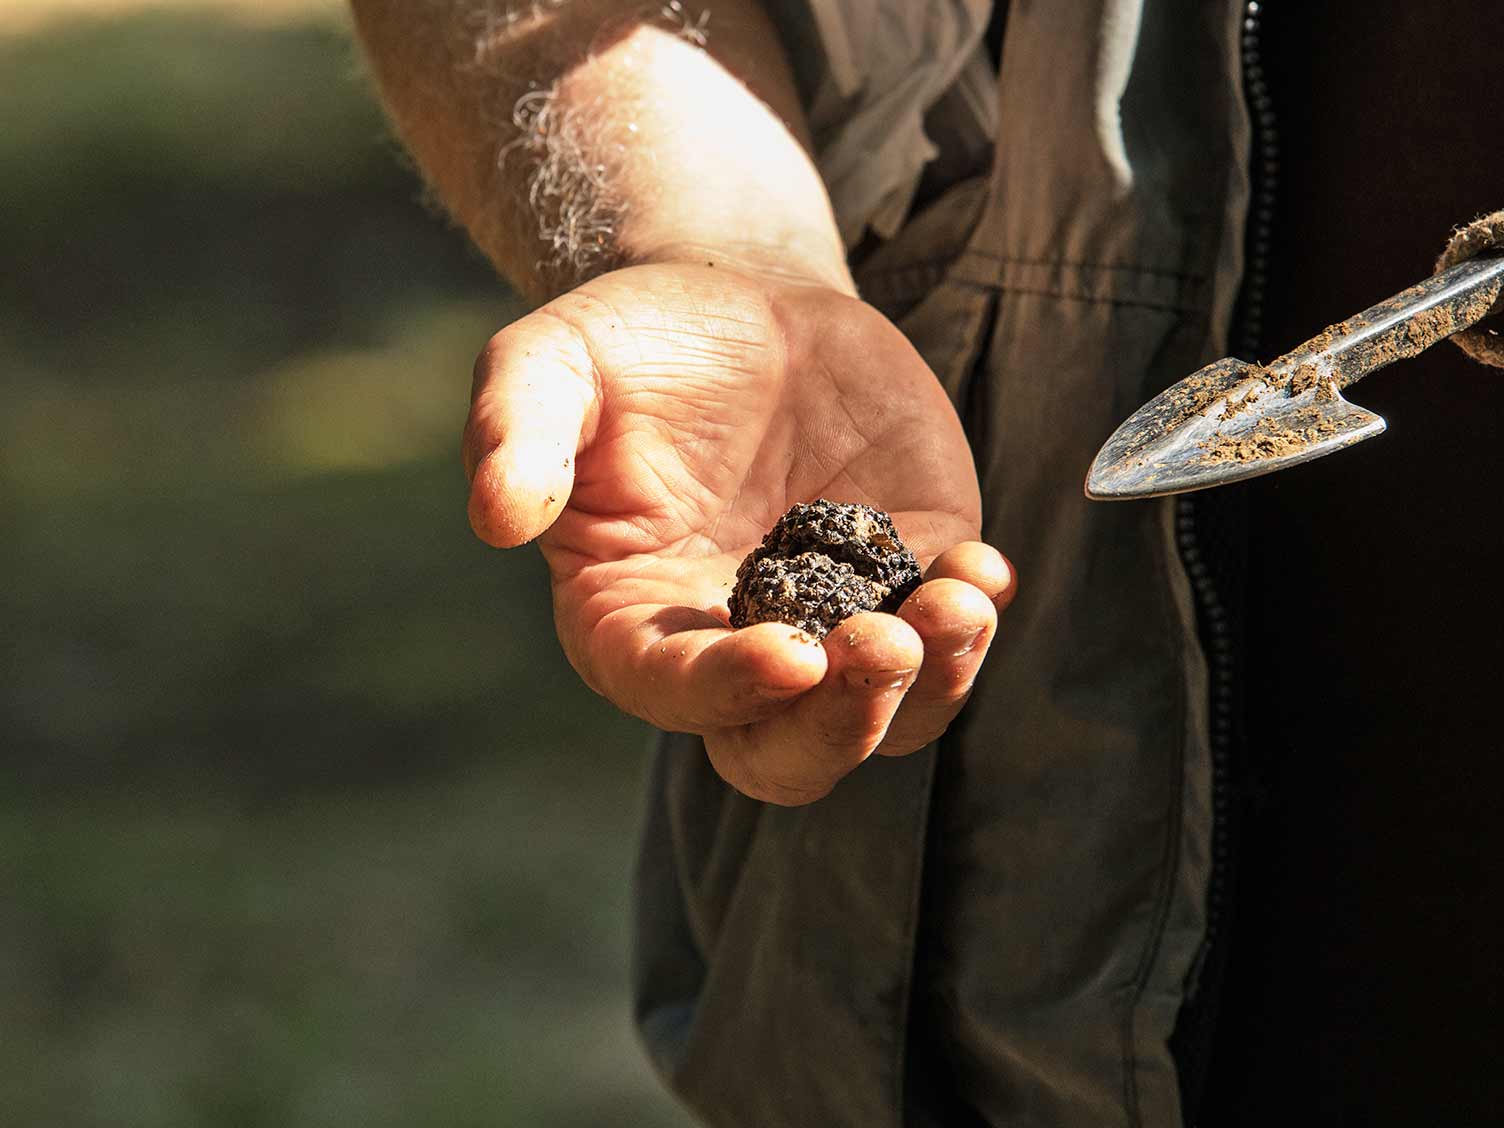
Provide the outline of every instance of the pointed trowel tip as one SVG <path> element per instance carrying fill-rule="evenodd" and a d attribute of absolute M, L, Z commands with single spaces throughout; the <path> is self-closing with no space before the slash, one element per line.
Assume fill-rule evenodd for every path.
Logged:
<path fill-rule="evenodd" d="M 1091 500 L 1124 500 L 1142 495 L 1140 488 L 1129 476 L 1123 474 L 1113 459 L 1104 457 L 1100 452 L 1094 460 L 1084 483 L 1085 496 Z"/>
<path fill-rule="evenodd" d="M 1246 392 L 1256 383 L 1260 370 L 1236 358 L 1224 358 L 1205 367 L 1161 393 L 1129 416 L 1110 436 L 1095 457 L 1085 481 L 1085 497 L 1094 500 L 1122 500 L 1147 498 L 1213 484 L 1185 472 L 1195 460 L 1193 451 L 1183 449 L 1188 437 L 1209 417 L 1220 413 L 1235 389 Z"/>
<path fill-rule="evenodd" d="M 1290 372 L 1276 368 L 1255 369 L 1240 361 L 1224 359 L 1170 388 L 1123 421 L 1097 454 L 1086 478 L 1085 495 L 1092 500 L 1143 499 L 1221 486 L 1304 463 L 1382 433 L 1386 424 L 1379 416 L 1346 400 L 1332 384 L 1315 384 L 1303 389 L 1292 387 Z"/>

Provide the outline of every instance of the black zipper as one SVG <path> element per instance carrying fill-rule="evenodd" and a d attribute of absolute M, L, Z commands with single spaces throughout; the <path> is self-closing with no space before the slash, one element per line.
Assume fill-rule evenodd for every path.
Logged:
<path fill-rule="evenodd" d="M 1209 543 L 1208 526 L 1223 523 L 1224 556 L 1235 557 L 1237 535 L 1242 531 L 1241 498 L 1226 489 L 1216 498 L 1200 494 L 1181 495 L 1176 502 L 1176 543 L 1192 589 L 1200 638 L 1208 665 L 1213 824 L 1206 932 L 1186 986 L 1185 1003 L 1174 1040 L 1187 1124 L 1194 1121 L 1209 1063 L 1230 920 L 1238 787 L 1234 773 L 1239 730 L 1236 607 L 1229 607 L 1224 586 L 1237 589 L 1238 559 L 1215 560 L 1216 545 Z M 1251 0 L 1244 5 L 1240 37 L 1243 92 L 1252 127 L 1249 213 L 1246 234 L 1245 270 L 1231 342 L 1235 356 L 1254 362 L 1261 343 L 1278 168 L 1278 141 L 1272 97 L 1263 68 L 1262 42 L 1264 3 Z M 1224 584 L 1219 572 L 1231 572 L 1232 582 Z"/>
<path fill-rule="evenodd" d="M 1177 498 L 1177 542 L 1195 597 L 1200 628 L 1206 645 L 1209 676 L 1213 805 L 1212 868 L 1204 949 L 1216 943 L 1226 910 L 1226 883 L 1231 863 L 1228 836 L 1232 798 L 1232 759 L 1236 718 L 1234 699 L 1236 676 L 1230 619 L 1202 541 L 1200 510 L 1210 499 L 1196 493 Z M 1262 66 L 1261 40 L 1263 3 L 1252 0 L 1246 4 L 1241 37 L 1244 90 L 1253 127 L 1250 205 L 1245 272 L 1232 342 L 1236 356 L 1254 363 L 1263 331 L 1263 306 L 1267 289 L 1278 151 L 1272 100 Z M 1199 983 L 1194 976 L 1189 994 L 1193 998 Z"/>
<path fill-rule="evenodd" d="M 1246 264 L 1233 343 L 1237 356 L 1254 363 L 1262 342 L 1264 306 L 1267 290 L 1279 162 L 1278 133 L 1273 99 L 1263 67 L 1263 16 L 1266 4 L 1253 0 L 1246 4 L 1241 36 L 1244 92 L 1252 127 L 1251 185 Z"/>

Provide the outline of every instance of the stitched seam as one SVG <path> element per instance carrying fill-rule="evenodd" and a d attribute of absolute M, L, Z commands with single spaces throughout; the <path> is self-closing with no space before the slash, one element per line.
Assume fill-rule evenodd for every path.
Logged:
<path fill-rule="evenodd" d="M 1187 732 L 1189 709 L 1184 676 L 1176 676 L 1176 708 L 1175 712 L 1176 754 L 1170 757 L 1171 794 L 1165 835 L 1160 862 L 1161 876 L 1155 894 L 1155 908 L 1146 945 L 1137 969 L 1124 1018 L 1122 1058 L 1124 1073 L 1124 1100 L 1132 1128 L 1142 1128 L 1137 1079 L 1136 1022 L 1138 1010 L 1163 943 L 1182 857 L 1184 810 L 1184 765 L 1189 743 Z M 1185 647 L 1182 625 L 1174 609 L 1174 599 L 1163 540 L 1168 534 L 1163 524 L 1172 518 L 1163 512 L 1156 524 L 1157 538 L 1161 542 L 1155 555 L 1157 585 L 1168 637 L 1181 639 L 1180 665 L 1183 669 Z"/>
<path fill-rule="evenodd" d="M 949 370 L 961 348 L 960 343 L 951 345 L 942 352 L 937 352 L 932 356 L 921 356 L 934 375 L 936 383 L 945 389 L 945 375 Z M 963 326 L 966 319 L 960 315 L 953 315 L 946 323 L 946 336 L 953 341 L 957 335 L 953 330 Z"/>
<path fill-rule="evenodd" d="M 961 260 L 959 255 L 943 258 L 921 260 L 894 265 L 866 273 L 859 273 L 857 280 L 862 289 L 875 285 L 900 283 L 910 277 L 931 278 L 938 282 L 944 279 L 948 270 Z"/>
<path fill-rule="evenodd" d="M 1093 262 L 1077 260 L 1055 259 L 1036 259 L 1003 255 L 981 249 L 972 248 L 966 251 L 963 257 L 973 256 L 1004 265 L 1014 265 L 1115 271 L 1188 282 L 1204 282 L 1208 276 L 1204 273 L 1180 271 L 1129 264 Z"/>
<path fill-rule="evenodd" d="M 917 940 L 923 889 L 923 876 L 928 846 L 928 825 L 935 799 L 934 785 L 938 756 L 938 743 L 932 743 L 925 751 L 929 758 L 913 833 L 918 844 L 915 854 L 915 861 L 909 883 L 910 892 L 905 933 L 903 972 L 899 998 L 899 1023 L 893 1057 L 892 1107 L 895 1128 L 902 1128 L 905 1112 L 905 1070 L 913 990 L 916 974 Z"/>
<path fill-rule="evenodd" d="M 857 273 L 859 283 L 871 284 L 890 281 L 908 275 L 917 275 L 923 277 L 932 272 L 938 278 L 943 277 L 945 269 L 957 261 L 958 255 L 946 258 L 928 259 L 898 264 L 874 271 Z"/>
<path fill-rule="evenodd" d="M 955 259 L 948 259 L 896 267 L 874 275 L 858 277 L 858 289 L 862 298 L 881 310 L 886 307 L 896 310 L 899 318 L 923 301 L 946 281 L 946 274 Z"/>
<path fill-rule="evenodd" d="M 913 871 L 910 877 L 910 893 L 905 933 L 903 969 L 899 1000 L 900 1024 L 894 1052 L 893 1106 L 896 1128 L 902 1128 L 906 1110 L 905 1105 L 907 1054 L 915 983 L 917 976 L 918 939 L 924 892 L 924 876 L 928 860 L 929 826 L 936 800 L 936 777 L 938 769 L 939 740 L 931 743 L 925 751 L 929 758 L 914 830 L 917 846 Z M 980 350 L 985 347 L 983 327 L 997 315 L 985 293 L 975 299 L 981 308 L 975 308 L 972 302 L 961 302 L 953 323 L 959 329 L 975 319 L 977 323 L 976 340 L 968 340 L 968 335 L 958 331 L 947 333 L 955 343 L 950 350 L 945 367 L 933 366 L 943 384 L 957 358 L 964 355 L 973 369 L 981 362 Z M 964 408 L 957 405 L 958 416 Z"/>
<path fill-rule="evenodd" d="M 1173 638 L 1178 639 L 1179 669 L 1175 680 L 1177 725 L 1175 732 L 1176 753 L 1170 766 L 1173 788 L 1170 809 L 1171 820 L 1164 846 L 1167 856 L 1152 933 L 1129 1002 L 1124 1025 L 1125 1095 L 1131 1128 L 1142 1128 L 1137 1071 L 1136 1033 L 1138 1011 L 1166 935 L 1176 882 L 1184 864 L 1186 760 L 1196 741 L 1189 730 L 1191 714 L 1190 689 L 1185 678 L 1185 666 L 1199 648 L 1196 620 L 1197 610 L 1193 605 L 1189 623 L 1180 622 L 1170 569 L 1185 569 L 1174 536 L 1174 501 L 1162 501 L 1164 526 L 1159 530 L 1156 572 L 1162 611 Z M 1238 163 L 1235 148 L 1225 166 L 1219 196 L 1224 201 L 1212 246 L 1221 247 L 1228 236 L 1227 200 Z M 1246 92 L 1236 59 L 1237 46 L 1224 44 L 1233 56 L 1230 65 L 1236 73 L 1237 92 L 1226 112 L 1235 116 Z M 1206 346 L 1205 333 L 1213 327 L 1203 325 L 1202 347 Z M 1185 1111 L 1182 1107 L 1176 1120 L 1184 1123 Z"/>
<path fill-rule="evenodd" d="M 1198 314 L 1201 308 L 1191 305 L 1184 305 L 1121 297 L 1084 294 L 1048 288 L 1029 288 L 1000 284 L 996 288 L 1001 292 L 1033 296 L 1049 297 L 1095 304 L 1103 304 L 1115 307 L 1141 308 L 1184 315 Z"/>
<path fill-rule="evenodd" d="M 1204 283 L 1208 277 L 1203 273 L 1177 272 L 1119 264 L 1080 262 L 1061 260 L 1035 260 L 1005 257 L 978 250 L 969 250 L 948 258 L 918 260 L 895 265 L 861 274 L 861 279 L 869 284 L 909 272 L 929 268 L 943 269 L 969 258 L 980 258 L 995 264 L 1040 267 L 1052 267 L 1106 271 L 1135 274 L 1192 284 Z"/>

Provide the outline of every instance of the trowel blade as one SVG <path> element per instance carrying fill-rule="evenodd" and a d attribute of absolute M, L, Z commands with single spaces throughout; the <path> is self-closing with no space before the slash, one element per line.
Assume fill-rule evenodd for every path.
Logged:
<path fill-rule="evenodd" d="M 1093 462 L 1086 483 L 1086 496 L 1097 500 L 1138 499 L 1214 487 L 1262 475 L 1318 458 L 1384 432 L 1386 424 L 1379 416 L 1344 399 L 1332 381 L 1321 377 L 1296 392 L 1288 368 L 1261 368 L 1230 358 L 1218 361 L 1174 385 L 1135 412 L 1110 437 Z"/>

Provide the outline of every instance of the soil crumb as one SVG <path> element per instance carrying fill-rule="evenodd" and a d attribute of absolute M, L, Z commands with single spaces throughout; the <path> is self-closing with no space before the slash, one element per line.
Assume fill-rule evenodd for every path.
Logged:
<path fill-rule="evenodd" d="M 1167 433 L 1194 416 L 1202 414 L 1227 393 L 1225 375 L 1221 371 L 1198 373 L 1186 378 L 1171 388 L 1170 411 L 1163 425 L 1163 431 Z M 1259 370 L 1249 369 L 1248 376 L 1255 376 Z"/>
<path fill-rule="evenodd" d="M 1240 463 L 1260 462 L 1300 453 L 1316 442 L 1339 433 L 1344 429 L 1341 422 L 1312 414 L 1296 423 L 1283 425 L 1272 417 L 1263 417 L 1249 430 L 1237 435 L 1217 435 L 1199 444 L 1203 452 L 1201 464 Z"/>
<path fill-rule="evenodd" d="M 1289 385 L 1289 395 L 1294 397 L 1314 388 L 1318 388 L 1318 396 L 1323 386 L 1330 390 L 1330 379 L 1320 364 L 1308 362 L 1297 367 L 1291 377 Z"/>
<path fill-rule="evenodd" d="M 1499 298 L 1502 283 L 1497 282 L 1476 292 L 1460 305 L 1441 304 L 1409 317 L 1364 345 L 1364 368 L 1369 371 L 1402 360 L 1411 358 L 1483 318 Z M 1411 288 L 1347 321 L 1328 327 L 1302 347 L 1302 351 L 1325 351 L 1341 338 L 1358 332 L 1387 314 L 1399 312 L 1424 293 L 1421 286 Z M 1298 368 L 1291 382 L 1291 394 L 1295 395 L 1315 385 L 1322 374 L 1317 365 L 1309 364 Z M 1307 373 L 1307 368 L 1317 368 L 1315 373 Z"/>

